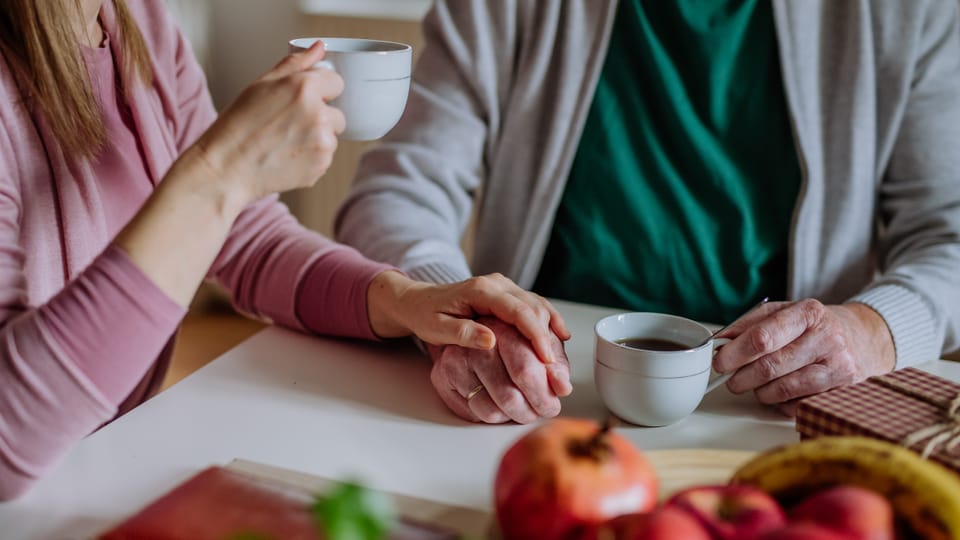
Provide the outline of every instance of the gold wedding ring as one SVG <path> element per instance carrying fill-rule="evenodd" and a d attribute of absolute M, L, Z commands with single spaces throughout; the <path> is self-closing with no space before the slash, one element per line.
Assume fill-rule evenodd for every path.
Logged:
<path fill-rule="evenodd" d="M 465 397 L 466 400 L 469 401 L 481 392 L 486 387 L 481 383 L 469 391 Z"/>

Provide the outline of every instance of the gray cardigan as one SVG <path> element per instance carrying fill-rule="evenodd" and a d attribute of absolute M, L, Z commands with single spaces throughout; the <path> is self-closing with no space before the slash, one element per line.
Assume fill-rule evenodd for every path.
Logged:
<path fill-rule="evenodd" d="M 785 89 L 804 177 L 789 240 L 788 296 L 792 299 L 814 297 L 826 303 L 863 302 L 880 313 L 893 333 L 899 367 L 931 359 L 960 345 L 960 32 L 956 0 L 871 1 L 867 0 L 773 0 Z M 606 52 L 617 0 L 439 0 L 424 22 L 426 45 L 417 64 L 408 108 L 397 128 L 363 157 L 353 189 L 338 213 L 335 227 L 339 239 L 360 249 L 367 256 L 398 265 L 415 277 L 440 283 L 498 270 L 528 288 L 537 275 Z M 472 211 L 477 214 L 472 270 L 459 244 Z"/>

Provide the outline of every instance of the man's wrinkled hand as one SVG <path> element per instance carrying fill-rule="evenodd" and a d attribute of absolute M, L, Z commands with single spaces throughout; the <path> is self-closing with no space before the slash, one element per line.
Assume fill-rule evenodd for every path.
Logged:
<path fill-rule="evenodd" d="M 714 359 L 714 368 L 721 373 L 735 372 L 726 384 L 733 393 L 753 392 L 760 402 L 777 406 L 786 414 L 793 415 L 796 400 L 837 387 L 861 381 L 873 375 L 889 372 L 895 366 L 895 349 L 889 329 L 879 314 L 864 304 L 825 305 L 815 300 L 807 299 L 802 301 L 769 303 L 752 311 L 723 331 L 718 337 L 733 340 L 719 349 Z"/>
<path fill-rule="evenodd" d="M 476 320 L 492 330 L 496 336 L 496 346 L 490 350 L 471 349 L 453 345 L 427 347 L 434 362 L 431 374 L 432 382 L 444 403 L 457 415 L 469 421 L 495 424 L 511 421 L 526 423 L 558 415 L 561 407 L 559 398 L 570 394 L 572 390 L 569 365 L 561 340 L 552 334 L 549 344 L 554 362 L 548 363 L 541 361 L 528 339 L 513 326 L 493 317 L 484 317 Z"/>

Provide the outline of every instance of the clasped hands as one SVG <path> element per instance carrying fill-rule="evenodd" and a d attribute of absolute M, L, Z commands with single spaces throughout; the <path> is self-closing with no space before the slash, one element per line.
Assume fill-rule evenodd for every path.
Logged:
<path fill-rule="evenodd" d="M 892 370 L 896 361 L 892 337 L 882 317 L 865 304 L 825 305 L 815 299 L 791 302 L 772 302 L 755 309 L 725 329 L 718 337 L 731 339 L 715 355 L 713 368 L 722 373 L 733 373 L 726 386 L 734 393 L 752 392 L 760 403 L 775 407 L 788 416 L 793 416 L 798 399 Z M 431 380 L 442 400 L 455 413 L 466 420 L 488 423 L 518 422 L 525 423 L 560 414 L 560 398 L 571 393 L 570 368 L 562 343 L 570 336 L 559 314 L 543 299 L 535 295 L 528 298 L 540 307 L 531 307 L 538 324 L 527 325 L 525 330 L 491 314 L 473 321 L 493 331 L 496 345 L 488 349 L 467 348 L 455 345 L 427 346 L 433 362 Z"/>

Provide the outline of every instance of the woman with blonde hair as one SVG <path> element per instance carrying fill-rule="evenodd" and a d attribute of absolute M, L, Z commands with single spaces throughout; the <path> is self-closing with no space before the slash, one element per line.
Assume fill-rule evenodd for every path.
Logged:
<path fill-rule="evenodd" d="M 300 226 L 277 200 L 275 193 L 312 185 L 330 165 L 345 118 L 324 102 L 340 93 L 343 82 L 331 71 L 310 69 L 323 55 L 322 46 L 288 57 L 246 89 L 217 119 L 201 72 L 187 44 L 158 1 L 88 0 L 0 0 L 0 347 L 0 498 L 14 498 L 40 477 L 82 437 L 148 398 L 158 388 L 168 364 L 172 339 L 198 285 L 207 276 L 226 286 L 239 310 L 303 331 L 372 339 L 416 335 L 427 343 L 492 348 L 494 333 L 471 318 L 491 314 L 515 326 L 537 344 L 545 362 L 549 362 L 548 333 L 568 336 L 561 319 L 548 303 L 496 275 L 445 286 L 423 285 Z M 470 388 L 455 388 L 464 397 Z"/>

